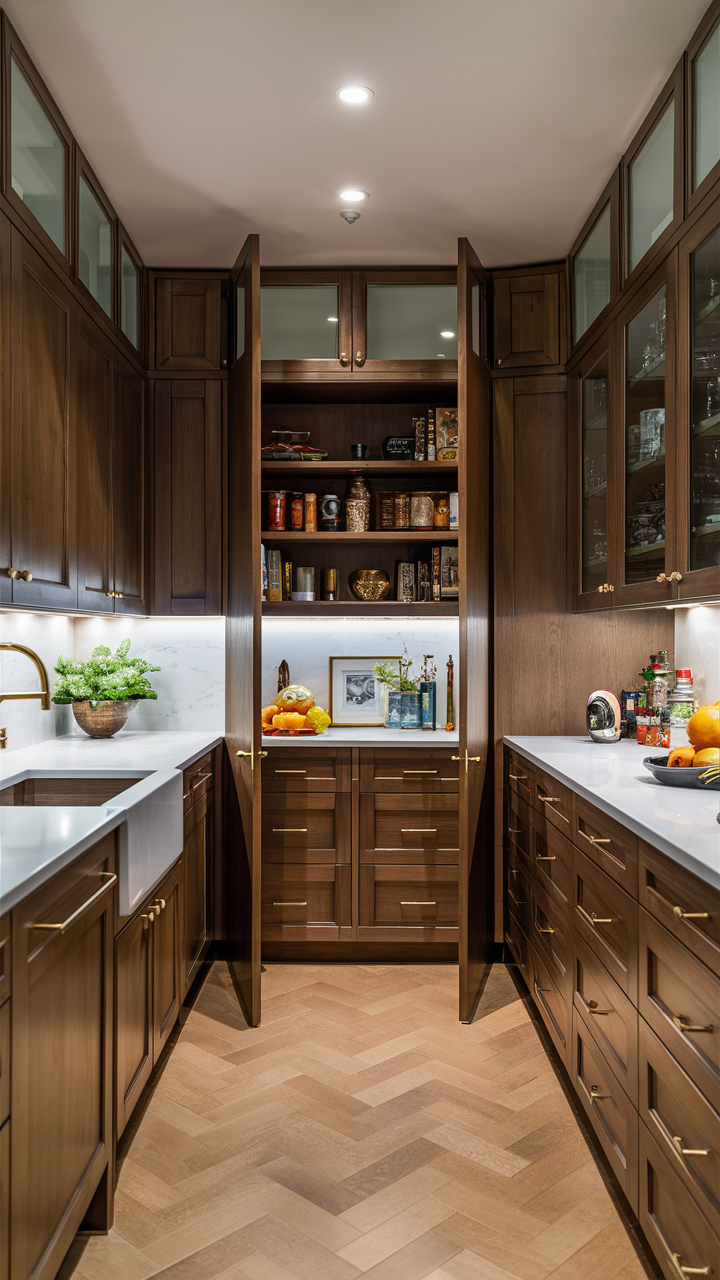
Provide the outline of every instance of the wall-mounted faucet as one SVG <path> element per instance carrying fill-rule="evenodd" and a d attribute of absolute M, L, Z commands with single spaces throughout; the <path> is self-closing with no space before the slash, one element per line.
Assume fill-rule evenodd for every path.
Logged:
<path fill-rule="evenodd" d="M 38 655 L 28 647 L 14 643 L 0 643 L 0 651 L 11 651 L 24 654 L 34 663 L 39 675 L 41 687 L 40 691 L 30 692 L 0 693 L 0 702 L 7 700 L 16 700 L 39 699 L 41 703 L 41 710 L 51 710 L 48 675 L 44 664 Z M 7 746 L 7 732 L 5 728 L 0 728 L 0 750 Z"/>

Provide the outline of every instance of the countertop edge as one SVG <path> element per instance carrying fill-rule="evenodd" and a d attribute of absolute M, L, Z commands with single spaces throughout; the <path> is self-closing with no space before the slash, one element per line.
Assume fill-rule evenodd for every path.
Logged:
<path fill-rule="evenodd" d="M 101 821 L 82 837 L 49 861 L 41 864 L 27 878 L 17 885 L 6 895 L 0 894 L 0 915 L 12 910 L 34 892 L 63 870 L 110 832 L 117 829 L 126 819 L 125 810 L 117 810 Z"/>

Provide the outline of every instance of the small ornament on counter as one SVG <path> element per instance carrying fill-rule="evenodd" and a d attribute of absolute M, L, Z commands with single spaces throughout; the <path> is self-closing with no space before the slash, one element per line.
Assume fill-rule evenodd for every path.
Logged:
<path fill-rule="evenodd" d="M 298 566 L 296 573 L 296 578 L 297 588 L 292 594 L 292 599 L 298 601 L 313 601 L 315 598 L 315 571 L 314 567 L 303 566 Z"/>
<path fill-rule="evenodd" d="M 268 512 L 269 518 L 268 527 L 270 531 L 285 531 L 286 525 L 286 491 L 270 491 L 268 495 Z"/>
<path fill-rule="evenodd" d="M 589 735 L 594 741 L 601 743 L 609 743 L 618 741 L 620 737 L 621 714 L 620 705 L 614 693 L 607 690 L 596 690 L 589 696 L 586 711 L 586 723 Z"/>
<path fill-rule="evenodd" d="M 317 532 L 317 495 L 314 493 L 306 493 L 304 500 L 304 527 L 306 532 Z"/>
<path fill-rule="evenodd" d="M 394 494 L 389 491 L 381 491 L 376 494 L 376 529 L 381 530 L 390 530 L 394 529 Z"/>
<path fill-rule="evenodd" d="M 440 529 L 450 529 L 450 516 L 449 493 L 440 491 L 433 494 L 433 502 L 434 506 L 433 515 L 433 527 Z"/>
<path fill-rule="evenodd" d="M 446 704 L 446 731 L 450 732 L 454 730 L 455 725 L 454 716 L 454 664 L 451 654 L 446 665 L 447 669 Z"/>
<path fill-rule="evenodd" d="M 319 511 L 321 527 L 325 531 L 337 531 L 340 525 L 341 503 L 337 494 L 325 494 L 321 499 L 319 505 Z"/>
<path fill-rule="evenodd" d="M 398 491 L 393 494 L 393 517 L 395 529 L 406 529 L 410 527 L 410 495 L 408 492 Z"/>
<path fill-rule="evenodd" d="M 403 690 L 401 694 L 401 730 L 419 730 L 422 724 L 421 715 L 421 695 L 420 691 Z"/>
<path fill-rule="evenodd" d="M 413 562 L 404 562 L 402 561 L 398 563 L 397 578 L 397 601 L 408 603 L 415 601 L 415 567 Z"/>
<path fill-rule="evenodd" d="M 414 435 L 408 435 L 406 436 L 389 436 L 384 439 L 382 447 L 383 457 L 388 460 L 414 460 L 415 440 Z"/>
<path fill-rule="evenodd" d="M 426 491 L 413 491 L 410 496 L 410 522 L 411 528 L 419 530 L 432 530 L 434 521 L 434 506 L 433 495 Z"/>
<path fill-rule="evenodd" d="M 436 433 L 435 412 L 433 408 L 428 408 L 427 435 L 427 447 L 426 449 L 428 461 L 436 461 Z"/>
<path fill-rule="evenodd" d="M 278 675 L 277 692 L 279 693 L 290 685 L 290 677 L 289 666 L 286 660 L 283 660 L 278 667 Z"/>
<path fill-rule="evenodd" d="M 287 495 L 290 501 L 290 529 L 296 531 L 302 531 L 304 523 L 304 495 L 300 492 L 292 492 Z"/>
<path fill-rule="evenodd" d="M 458 491 L 451 491 L 449 495 L 449 504 L 450 510 L 449 527 L 452 531 L 459 529 L 459 516 Z"/>
<path fill-rule="evenodd" d="M 337 568 L 327 568 L 323 570 L 323 598 L 327 601 L 337 601 Z"/>
<path fill-rule="evenodd" d="M 415 443 L 414 448 L 414 461 L 425 461 L 426 457 L 426 442 L 427 426 L 425 417 L 412 418 L 414 439 Z"/>
<path fill-rule="evenodd" d="M 434 664 L 427 666 L 434 655 L 423 655 L 423 667 L 421 671 L 420 687 L 421 701 L 421 727 L 423 731 L 436 731 L 436 668 Z"/>

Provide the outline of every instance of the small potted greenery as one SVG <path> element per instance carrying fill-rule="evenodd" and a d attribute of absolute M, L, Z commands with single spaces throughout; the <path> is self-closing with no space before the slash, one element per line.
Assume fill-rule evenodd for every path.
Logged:
<path fill-rule="evenodd" d="M 387 691 L 387 705 L 385 724 L 387 728 L 409 729 L 421 727 L 421 697 L 418 684 L 410 677 L 410 669 L 413 664 L 405 652 L 405 657 L 398 660 L 399 671 L 389 662 L 382 662 L 375 665 L 373 670 L 375 678 Z"/>
<path fill-rule="evenodd" d="M 58 676 L 52 701 L 56 704 L 71 704 L 77 724 L 92 738 L 109 738 L 123 727 L 130 712 L 140 699 L 157 699 L 157 694 L 146 677 L 146 673 L 161 670 L 140 658 L 128 659 L 130 640 L 123 640 L 114 655 L 107 646 L 96 646 L 88 662 L 60 657 L 54 669 Z"/>

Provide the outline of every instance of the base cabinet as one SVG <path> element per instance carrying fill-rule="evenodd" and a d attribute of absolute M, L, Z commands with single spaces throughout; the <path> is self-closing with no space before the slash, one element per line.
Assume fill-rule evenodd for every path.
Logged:
<path fill-rule="evenodd" d="M 211 803 L 214 787 L 213 756 L 209 754 L 185 771 L 183 794 L 185 807 L 181 899 L 182 918 L 181 937 L 181 999 L 185 996 L 199 969 L 207 940 L 208 865 L 213 835 L 213 821 Z"/>

